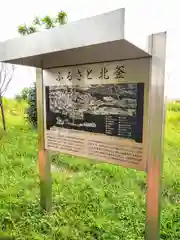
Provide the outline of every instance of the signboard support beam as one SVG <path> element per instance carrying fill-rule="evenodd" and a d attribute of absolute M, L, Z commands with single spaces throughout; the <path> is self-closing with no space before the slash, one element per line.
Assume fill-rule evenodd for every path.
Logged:
<path fill-rule="evenodd" d="M 45 140 L 44 131 L 44 104 L 43 83 L 43 78 L 42 69 L 37 68 L 36 71 L 36 86 L 37 110 L 38 130 L 38 160 L 39 166 L 40 186 L 40 204 L 42 208 L 43 209 L 47 211 L 51 211 L 52 199 L 52 190 L 51 171 L 51 166 L 50 157 L 48 152 L 45 148 L 45 143 L 44 138 Z"/>
<path fill-rule="evenodd" d="M 164 124 L 164 117 L 165 113 L 164 104 L 164 85 L 165 65 L 166 43 L 166 33 L 164 32 L 162 33 L 154 34 L 149 37 L 150 49 L 152 56 L 150 74 L 150 81 L 149 104 L 149 138 L 148 147 L 149 151 L 147 165 L 148 182 L 147 185 L 147 203 L 146 226 L 146 233 L 145 240 L 160 240 L 160 213 L 161 191 L 162 170 L 163 160 Z"/>

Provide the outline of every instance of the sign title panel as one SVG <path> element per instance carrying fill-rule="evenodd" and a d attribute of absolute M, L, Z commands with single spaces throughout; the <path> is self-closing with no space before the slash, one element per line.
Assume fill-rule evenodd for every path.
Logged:
<path fill-rule="evenodd" d="M 119 164 L 123 166 L 144 170 L 145 166 L 144 157 L 144 142 L 143 138 L 144 134 L 144 105 L 146 101 L 145 86 L 148 79 L 146 75 L 147 72 L 142 65 L 148 69 L 148 63 L 137 60 L 129 61 L 93 64 L 52 69 L 44 71 L 43 75 L 44 79 L 45 115 L 45 143 L 46 149 L 58 151 L 65 153 Z"/>

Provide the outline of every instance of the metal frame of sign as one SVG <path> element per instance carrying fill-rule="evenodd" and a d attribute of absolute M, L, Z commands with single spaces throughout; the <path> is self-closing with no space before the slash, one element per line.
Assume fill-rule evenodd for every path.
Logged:
<path fill-rule="evenodd" d="M 166 48 L 166 33 L 159 33 L 149 37 L 149 45 L 150 51 L 152 55 L 151 62 L 150 80 L 149 103 L 149 112 L 148 116 L 149 126 L 149 131 L 148 135 L 149 139 L 149 147 L 147 157 L 147 200 L 146 223 L 146 240 L 155 239 L 160 239 L 160 210 L 161 194 L 162 172 L 163 161 L 164 147 L 163 149 L 164 141 L 164 134 L 165 112 L 165 103 L 164 105 L 165 97 L 164 93 L 165 81 L 165 70 Z"/>
<path fill-rule="evenodd" d="M 164 104 L 164 93 L 166 38 L 166 32 L 158 33 L 150 36 L 148 41 L 150 47 L 146 53 L 124 39 L 124 10 L 121 9 L 112 13 L 106 14 L 101 17 L 96 17 L 96 25 L 93 18 L 86 20 L 75 25 L 71 24 L 67 27 L 67 31 L 69 35 L 65 35 L 66 33 L 66 27 L 35 34 L 32 36 L 23 37 L 19 39 L 11 40 L 0 44 L 0 61 L 4 62 L 37 67 L 36 71 L 37 103 L 38 125 L 38 157 L 40 181 L 40 201 L 41 207 L 47 211 L 50 211 L 52 206 L 52 189 L 50 152 L 45 148 L 45 129 L 44 114 L 45 104 L 44 99 L 43 70 L 51 68 L 53 63 L 54 67 L 63 66 L 62 56 L 66 57 L 64 61 L 64 66 L 79 64 L 85 64 L 97 62 L 114 61 L 119 61 L 127 59 L 149 58 L 150 62 L 149 67 L 149 85 L 146 90 L 148 95 L 148 109 L 146 109 L 144 117 L 145 128 L 147 129 L 145 139 L 147 139 L 146 147 L 144 150 L 146 153 L 146 166 L 145 170 L 147 173 L 147 201 L 146 228 L 145 240 L 160 240 L 160 212 L 161 190 L 163 155 L 164 123 L 164 117 L 165 113 Z M 78 32 L 80 25 L 86 32 L 85 38 L 81 39 L 77 33 L 73 43 L 66 41 L 71 35 L 70 31 L 77 27 Z M 104 29 L 103 35 L 99 36 L 99 28 L 95 29 L 97 25 Z M 60 63 L 55 66 L 55 58 L 60 59 Z M 111 50 L 108 54 L 105 49 L 111 46 Z M 122 31 L 117 31 L 119 25 L 121 25 Z M 39 43 L 32 45 L 32 41 Z M 84 50 L 80 49 L 82 44 Z M 40 48 L 34 47 L 36 45 L 40 46 Z M 57 52 L 53 51 L 57 48 Z M 82 61 L 86 58 L 86 62 Z M 31 46 L 30 49 L 26 46 Z M 86 30 L 89 29 L 90 33 Z M 94 54 L 98 51 L 97 55 Z"/>

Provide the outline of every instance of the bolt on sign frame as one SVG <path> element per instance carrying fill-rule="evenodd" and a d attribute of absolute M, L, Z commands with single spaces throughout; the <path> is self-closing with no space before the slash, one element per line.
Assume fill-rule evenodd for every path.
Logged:
<path fill-rule="evenodd" d="M 166 41 L 166 31 L 151 35 L 148 39 L 149 48 L 145 51 L 136 46 L 125 38 L 125 9 L 119 9 L 101 15 L 71 23 L 46 31 L 6 41 L 0 44 L 0 62 L 36 67 L 38 128 L 38 155 L 40 182 L 40 206 L 50 212 L 52 201 L 51 165 L 49 151 L 57 151 L 73 155 L 82 156 L 119 165 L 147 172 L 147 201 L 146 232 L 145 240 L 158 240 L 160 236 L 160 213 L 161 179 L 163 156 L 164 108 L 164 84 Z"/>

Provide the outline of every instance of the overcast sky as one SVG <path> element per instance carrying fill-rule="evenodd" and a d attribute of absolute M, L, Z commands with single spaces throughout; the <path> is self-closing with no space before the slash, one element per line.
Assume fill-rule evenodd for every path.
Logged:
<path fill-rule="evenodd" d="M 180 1 L 176 0 L 112 0 L 108 1 L 100 0 L 53 0 L 49 1 L 39 0 L 14 0 L 6 0 L 1 3 L 0 14 L 0 30 L 1 28 L 0 41 L 1 41 L 18 36 L 17 31 L 17 26 L 24 23 L 29 23 L 33 20 L 34 16 L 40 16 L 48 15 L 55 16 L 58 11 L 62 10 L 67 12 L 69 22 L 103 13 L 109 11 L 124 7 L 126 8 L 126 36 L 137 45 L 143 48 L 145 47 L 145 39 L 149 34 L 167 30 L 168 31 L 167 52 L 166 81 L 167 97 L 174 98 L 180 97 L 179 63 L 179 59 L 180 51 L 179 47 L 180 39 L 180 16 L 179 11 Z M 11 96 L 19 92 L 23 87 L 28 86 L 33 82 L 35 77 L 33 69 L 23 67 L 19 67 L 16 71 L 12 82 L 7 93 L 7 96 Z"/>

